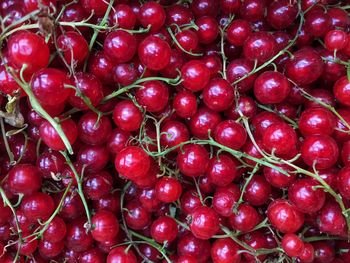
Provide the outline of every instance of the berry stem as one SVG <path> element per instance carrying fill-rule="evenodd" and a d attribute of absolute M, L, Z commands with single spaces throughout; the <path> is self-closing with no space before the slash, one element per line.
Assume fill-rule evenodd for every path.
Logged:
<path fill-rule="evenodd" d="M 37 18 L 41 10 L 36 10 L 24 16 L 20 19 L 15 21 L 8 26 L 4 28 L 0 36 L 0 42 L 2 45 L 3 40 L 9 36 L 14 32 L 21 30 L 23 30 L 37 28 L 40 26 L 37 24 L 22 25 L 19 27 L 17 26 L 23 23 L 32 18 Z M 36 27 L 30 27 L 34 25 Z M 14 28 L 13 29 L 13 30 L 10 29 Z"/>
<path fill-rule="evenodd" d="M 144 236 L 134 231 L 130 230 L 129 232 L 134 236 L 144 241 L 148 244 L 150 245 L 159 251 L 167 262 L 170 263 L 172 262 L 167 255 L 165 251 L 164 253 L 164 248 L 160 245 L 154 241 L 154 240 Z"/>
<path fill-rule="evenodd" d="M 105 26 L 106 23 L 109 15 L 112 9 L 114 2 L 114 0 L 110 0 L 108 4 L 107 10 L 106 11 L 101 21 L 98 26 Z M 89 51 L 91 51 L 94 45 L 98 35 L 99 31 L 99 30 L 95 28 L 92 36 L 91 37 L 89 45 Z M 83 69 L 85 72 L 86 70 L 89 58 L 89 56 L 88 56 L 85 61 Z"/>
<path fill-rule="evenodd" d="M 337 111 L 334 107 L 326 103 L 325 103 L 317 98 L 316 98 L 302 89 L 300 89 L 300 90 L 305 98 L 306 97 L 309 100 L 313 101 L 319 104 L 323 107 L 327 109 L 333 113 L 337 117 L 338 117 L 343 124 L 348 129 L 347 133 L 350 133 L 350 125 Z"/>
<path fill-rule="evenodd" d="M 65 190 L 60 200 L 60 201 L 55 210 L 51 215 L 50 218 L 45 221 L 41 226 L 44 226 L 38 231 L 34 231 L 34 233 L 25 237 L 24 239 L 26 240 L 33 236 L 35 237 L 31 240 L 26 242 L 31 242 L 36 239 L 41 238 L 44 232 L 48 229 L 49 225 L 56 216 L 57 216 L 61 209 L 63 205 L 64 200 L 70 190 L 72 185 L 72 180 L 65 189 Z"/>
<path fill-rule="evenodd" d="M 124 202 L 125 194 L 127 190 L 131 185 L 131 181 L 130 181 L 128 182 L 127 182 L 122 190 L 121 194 L 120 203 L 121 210 L 121 214 L 123 229 L 130 243 L 134 248 L 139 255 L 147 262 L 147 259 L 145 255 L 140 251 L 138 247 L 134 241 L 132 237 L 131 231 L 128 228 L 125 220 L 124 213 Z"/>
<path fill-rule="evenodd" d="M 74 86 L 70 85 L 65 85 L 65 88 L 69 88 L 75 90 L 75 96 L 76 96 L 82 99 L 85 104 L 90 110 L 98 115 L 97 122 L 98 123 L 100 119 L 100 117 L 104 114 L 101 112 L 92 105 L 91 101 L 86 95 L 82 93 L 80 89 Z"/>
<path fill-rule="evenodd" d="M 5 205 L 7 205 L 10 209 L 14 217 L 14 219 L 16 226 L 18 237 L 19 242 L 18 243 L 18 247 L 14 261 L 15 262 L 16 262 L 19 256 L 19 252 L 21 247 L 22 241 L 22 231 L 20 227 L 20 226 L 15 209 L 10 201 L 7 197 L 5 192 L 1 186 L 0 188 L 0 194 L 2 198 Z"/>
<path fill-rule="evenodd" d="M 68 155 L 65 151 L 60 151 L 60 152 L 64 157 L 66 161 L 66 162 L 72 171 L 74 175 L 77 182 L 77 190 L 80 197 L 84 206 L 88 222 L 90 228 L 92 227 L 91 218 L 91 216 L 87 202 L 83 192 L 82 185 L 82 176 L 80 176 L 75 168 Z"/>
<path fill-rule="evenodd" d="M 338 236 L 315 236 L 311 237 L 304 237 L 303 240 L 305 242 L 311 242 L 327 240 L 347 240 L 346 238 L 342 238 Z"/>
<path fill-rule="evenodd" d="M 299 22 L 299 26 L 296 34 L 294 37 L 288 44 L 284 49 L 280 50 L 277 54 L 267 61 L 258 67 L 255 68 L 250 72 L 239 79 L 233 82 L 232 85 L 235 85 L 247 78 L 263 69 L 268 66 L 272 63 L 278 58 L 285 53 L 288 53 L 288 49 L 290 49 L 295 43 L 298 38 L 299 33 L 304 23 L 304 15 L 307 11 L 304 12 L 304 14 L 301 10 L 300 4 L 298 1 L 299 14 L 300 18 Z"/>
<path fill-rule="evenodd" d="M 256 250 L 251 247 L 244 242 L 243 242 L 239 239 L 237 237 L 234 232 L 231 232 L 227 227 L 221 226 L 221 230 L 226 234 L 234 241 L 249 252 L 256 257 L 260 255 L 262 255 L 274 253 L 279 252 L 283 252 L 281 248 L 269 249 L 258 249 Z"/>
<path fill-rule="evenodd" d="M 297 166 L 290 161 L 281 159 L 271 155 L 271 157 L 267 156 L 261 159 L 252 156 L 243 152 L 237 151 L 218 143 L 211 138 L 208 140 L 192 140 L 184 142 L 176 146 L 166 149 L 160 153 L 156 152 L 157 153 L 151 152 L 146 149 L 145 150 L 149 155 L 154 157 L 163 156 L 167 154 L 184 145 L 193 143 L 203 145 L 210 145 L 218 148 L 224 151 L 229 153 L 237 158 L 245 158 L 255 162 L 261 165 L 269 167 L 276 170 L 285 175 L 289 176 L 288 172 L 275 165 L 278 163 L 282 163 L 294 168 L 296 173 L 303 174 L 307 176 L 311 177 L 317 180 L 324 188 L 327 192 L 333 196 L 339 205 L 345 217 L 347 222 L 348 231 L 350 234 L 350 218 L 346 212 L 346 208 L 342 200 L 342 197 L 335 192 L 321 177 L 314 173 L 308 171 L 304 169 Z"/>
<path fill-rule="evenodd" d="M 220 51 L 222 58 L 222 75 L 224 79 L 227 79 L 226 69 L 227 63 L 227 58 L 225 54 L 224 43 L 225 36 L 225 32 L 227 28 L 230 24 L 234 18 L 234 16 L 230 16 L 228 22 L 227 20 L 227 24 L 223 27 L 225 28 L 219 28 L 220 32 Z"/>
<path fill-rule="evenodd" d="M 177 40 L 175 35 L 174 34 L 171 29 L 171 27 L 168 27 L 167 30 L 173 41 L 180 50 L 189 55 L 194 56 L 201 56 L 204 54 L 200 53 L 193 53 L 190 51 L 185 50 Z"/>
<path fill-rule="evenodd" d="M 249 174 L 249 176 L 245 181 L 243 187 L 242 187 L 239 199 L 236 203 L 233 209 L 233 212 L 236 213 L 239 206 L 243 201 L 243 197 L 246 189 L 249 183 L 252 179 L 258 170 L 259 170 L 260 166 L 258 163 L 257 163 L 251 172 L 247 173 Z"/>
<path fill-rule="evenodd" d="M 180 80 L 180 75 L 177 76 L 177 77 L 173 79 L 161 77 L 148 77 L 136 80 L 134 83 L 127 86 L 123 87 L 112 93 L 103 98 L 102 103 L 103 103 L 122 94 L 127 92 L 136 87 L 141 86 L 138 84 L 140 84 L 147 81 L 157 80 L 162 81 L 170 85 L 176 86 L 182 82 L 181 78 Z"/>
<path fill-rule="evenodd" d="M 11 150 L 8 142 L 5 128 L 4 121 L 2 117 L 0 117 L 0 121 L 1 131 L 2 135 L 6 150 L 7 154 L 9 158 L 10 164 L 13 165 L 16 163 L 14 159 L 14 156 Z"/>
<path fill-rule="evenodd" d="M 56 131 L 59 135 L 68 151 L 71 154 L 73 154 L 73 150 L 71 145 L 69 141 L 61 127 L 61 125 L 52 118 L 43 108 L 36 98 L 28 84 L 21 81 L 19 79 L 13 71 L 14 70 L 10 70 L 10 73 L 16 82 L 24 91 L 27 95 L 32 108 L 34 110 L 38 113 L 51 124 L 51 125 Z M 26 68 L 25 64 L 22 68 L 22 70 Z"/>
<path fill-rule="evenodd" d="M 261 104 L 257 103 L 257 106 L 262 109 L 276 114 L 286 121 L 295 129 L 299 128 L 298 127 L 298 126 L 297 122 L 294 121 L 285 115 L 279 112 L 274 110 L 267 106 L 265 106 Z"/>

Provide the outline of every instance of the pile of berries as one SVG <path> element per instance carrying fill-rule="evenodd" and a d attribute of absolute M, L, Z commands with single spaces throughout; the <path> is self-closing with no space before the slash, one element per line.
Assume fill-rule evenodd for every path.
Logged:
<path fill-rule="evenodd" d="M 138 262 L 171 263 L 251 263 L 255 262 L 350 263 L 350 16 L 350 0 L 170 0 L 148 1 L 126 0 L 0 0 L 0 263 L 21 262 L 134 263 Z"/>

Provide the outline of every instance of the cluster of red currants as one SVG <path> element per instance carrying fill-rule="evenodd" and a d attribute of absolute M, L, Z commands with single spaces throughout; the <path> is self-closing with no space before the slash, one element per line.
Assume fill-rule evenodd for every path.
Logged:
<path fill-rule="evenodd" d="M 134 263 L 138 262 L 187 263 L 248 263 L 259 262 L 350 263 L 350 94 L 350 1 L 342 0 L 164 0 L 154 1 L 112 0 L 1 0 L 0 5 L 0 202 L 0 263 L 21 262 Z"/>

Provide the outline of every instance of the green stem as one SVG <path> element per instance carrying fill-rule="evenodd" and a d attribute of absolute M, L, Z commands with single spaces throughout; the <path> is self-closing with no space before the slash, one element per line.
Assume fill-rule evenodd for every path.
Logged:
<path fill-rule="evenodd" d="M 269 167 L 278 171 L 287 176 L 289 176 L 287 172 L 282 169 L 274 164 L 270 163 L 271 160 L 275 163 L 281 163 L 285 164 L 294 169 L 296 173 L 303 174 L 307 176 L 311 177 L 317 180 L 323 187 L 327 192 L 333 196 L 339 205 L 345 217 L 347 222 L 348 231 L 350 234 L 350 217 L 346 213 L 346 208 L 342 200 L 342 197 L 335 192 L 319 175 L 313 173 L 299 167 L 289 161 L 283 160 L 283 159 L 272 156 L 267 159 L 261 159 L 251 156 L 250 155 L 227 147 L 211 139 L 207 140 L 195 140 L 187 141 L 176 146 L 171 148 L 166 149 L 160 153 L 156 153 L 147 151 L 149 155 L 154 157 L 163 156 L 184 145 L 189 144 L 211 145 L 212 146 L 217 147 L 222 150 L 229 153 L 237 158 L 245 158 L 255 162 L 261 165 Z"/>
<path fill-rule="evenodd" d="M 327 240 L 347 240 L 346 238 L 342 238 L 338 236 L 315 236 L 313 237 L 307 237 L 303 238 L 303 241 L 306 242 L 311 242 Z"/>
<path fill-rule="evenodd" d="M 0 41 L 2 44 L 2 41 L 14 33 L 18 31 L 28 30 L 33 29 L 38 29 L 39 27 L 39 25 L 37 24 L 30 24 L 28 25 L 23 25 L 19 27 L 15 28 L 10 31 L 6 32 L 3 32 L 0 37 Z"/>
<path fill-rule="evenodd" d="M 93 29 L 99 32 L 99 30 L 112 30 L 113 28 L 114 27 L 109 27 L 105 25 L 97 25 L 89 23 L 83 22 L 85 21 L 77 22 L 65 22 L 61 21 L 60 23 L 59 21 L 59 25 L 64 26 L 69 26 L 74 28 L 77 27 L 88 27 Z"/>
<path fill-rule="evenodd" d="M 53 119 L 43 108 L 36 98 L 31 89 L 29 85 L 20 81 L 14 72 L 10 71 L 10 72 L 12 76 L 17 83 L 24 90 L 28 97 L 32 108 L 33 109 L 40 114 L 43 118 L 47 120 L 56 131 L 59 135 L 68 151 L 71 154 L 73 154 L 73 150 L 71 145 L 67 137 L 62 129 L 60 124 Z M 24 66 L 22 69 L 25 68 Z"/>
<path fill-rule="evenodd" d="M 114 0 L 110 0 L 106 11 L 103 18 L 98 26 L 104 26 L 106 23 L 109 15 L 112 9 L 114 2 Z M 99 31 L 99 30 L 95 28 L 92 36 L 90 40 L 89 47 L 90 54 L 91 52 L 91 51 L 97 38 Z M 87 66 L 88 62 L 89 56 L 88 56 L 85 61 L 84 67 L 84 71 L 86 71 Z"/>
<path fill-rule="evenodd" d="M 102 103 L 103 103 L 122 94 L 127 92 L 136 87 L 140 84 L 147 81 L 157 80 L 162 81 L 170 85 L 176 86 L 181 83 L 180 75 L 173 79 L 161 77 L 149 77 L 136 80 L 133 84 L 123 87 L 116 91 L 110 94 L 103 98 Z"/>
<path fill-rule="evenodd" d="M 149 31 L 151 27 L 151 25 L 148 25 L 147 28 L 142 28 L 135 30 L 126 29 L 122 28 L 118 28 L 117 30 L 121 30 L 127 32 L 131 34 L 141 34 L 149 32 Z"/>
<path fill-rule="evenodd" d="M 247 78 L 263 69 L 268 66 L 272 63 L 278 58 L 285 53 L 287 53 L 289 48 L 291 48 L 295 43 L 298 38 L 298 34 L 300 31 L 304 23 L 304 15 L 301 10 L 300 5 L 300 3 L 298 3 L 299 11 L 300 18 L 299 25 L 296 35 L 294 37 L 284 49 L 280 51 L 274 56 L 270 59 L 261 65 L 250 72 L 239 79 L 233 82 L 232 85 L 235 85 Z"/>
<path fill-rule="evenodd" d="M 283 174 L 289 176 L 288 173 L 279 167 L 264 160 L 265 159 L 260 159 L 245 153 L 232 149 L 217 142 L 211 139 L 207 140 L 192 140 L 184 142 L 176 146 L 169 148 L 166 149 L 160 153 L 157 153 L 151 152 L 146 149 L 145 149 L 147 153 L 151 156 L 156 157 L 163 156 L 187 144 L 191 144 L 210 145 L 217 147 L 223 151 L 227 152 L 236 157 L 237 158 L 245 158 L 260 164 L 260 165 L 267 166 L 276 170 Z"/>
<path fill-rule="evenodd" d="M 14 157 L 14 156 L 11 150 L 7 139 L 5 127 L 4 122 L 2 117 L 0 117 L 0 123 L 2 135 L 6 150 L 7 154 L 9 158 L 10 164 L 13 165 L 15 164 Z"/>
<path fill-rule="evenodd" d="M 195 184 L 196 190 L 198 194 L 200 201 L 203 206 L 205 206 L 205 205 L 202 194 L 201 195 L 201 191 L 198 183 L 196 179 L 197 178 L 193 178 L 193 180 Z"/>
<path fill-rule="evenodd" d="M 181 45 L 177 40 L 175 35 L 173 33 L 170 27 L 168 27 L 167 30 L 173 41 L 176 45 L 177 46 L 178 46 L 180 50 L 187 54 L 194 56 L 201 56 L 204 54 L 200 53 L 193 53 L 184 49 Z"/>
<path fill-rule="evenodd" d="M 349 131 L 347 132 L 350 132 L 350 125 L 337 111 L 334 107 L 326 103 L 325 103 L 321 100 L 317 98 L 316 98 L 302 89 L 300 89 L 300 90 L 305 98 L 306 97 L 309 100 L 313 101 L 332 112 L 343 124 Z"/>
<path fill-rule="evenodd" d="M 11 210 L 14 217 L 15 222 L 17 230 L 18 238 L 18 247 L 14 261 L 15 262 L 16 262 L 19 256 L 19 252 L 21 248 L 22 242 L 22 231 L 19 224 L 16 212 L 13 206 L 10 201 L 7 197 L 5 192 L 1 186 L 0 189 L 0 194 L 4 202 L 10 209 Z"/>
<path fill-rule="evenodd" d="M 231 16 L 227 22 L 227 24 L 221 29 L 220 27 L 220 51 L 222 58 L 222 75 L 224 79 L 227 79 L 226 70 L 227 56 L 226 58 L 224 47 L 225 32 L 227 28 L 231 23 L 234 17 L 235 16 Z"/>
<path fill-rule="evenodd" d="M 120 203 L 121 211 L 121 215 L 123 228 L 126 235 L 131 244 L 139 255 L 145 260 L 147 261 L 147 259 L 144 254 L 140 251 L 138 247 L 134 241 L 130 232 L 130 231 L 127 226 L 124 215 L 124 202 L 125 194 L 127 190 L 130 186 L 131 185 L 131 181 L 127 182 L 123 189 L 121 193 Z"/>
<path fill-rule="evenodd" d="M 347 210 L 342 200 L 342 197 L 333 190 L 317 173 L 313 173 L 309 171 L 299 167 L 292 163 L 281 159 L 281 162 L 295 169 L 296 173 L 300 173 L 306 175 L 315 179 L 322 185 L 325 191 L 332 195 L 340 207 L 346 220 L 348 229 L 348 233 L 350 234 L 350 217 L 346 215 L 346 210 Z"/>
<path fill-rule="evenodd" d="M 29 239 L 29 238 L 34 236 L 36 238 L 34 238 L 30 241 L 28 243 L 34 240 L 34 239 L 41 238 L 41 237 L 46 230 L 48 229 L 49 225 L 56 216 L 57 216 L 61 209 L 64 202 L 64 200 L 71 188 L 71 186 L 73 182 L 71 181 L 66 188 L 54 212 L 51 214 L 50 218 L 45 221 L 42 228 L 41 227 L 40 231 L 36 231 L 32 234 L 28 236 L 25 237 L 25 239 Z"/>
<path fill-rule="evenodd" d="M 251 232 L 255 231 L 259 229 L 267 227 L 268 218 L 266 217 L 265 219 L 256 226 L 255 226 L 253 230 L 251 230 Z"/>
<path fill-rule="evenodd" d="M 259 169 L 259 164 L 257 163 L 252 171 L 252 172 L 249 173 L 249 177 L 246 180 L 241 190 L 241 193 L 239 199 L 236 203 L 233 209 L 234 212 L 236 213 L 239 206 L 243 201 L 243 196 L 247 187 L 249 183 L 252 179 L 253 177 Z"/>
<path fill-rule="evenodd" d="M 258 249 L 256 250 L 245 243 L 243 242 L 239 239 L 227 228 L 223 226 L 221 226 L 221 228 L 225 234 L 226 234 L 234 241 L 239 245 L 248 251 L 253 255 L 256 257 L 260 255 L 263 255 L 270 254 L 278 252 L 282 252 L 282 250 L 281 248 L 269 249 Z"/>
<path fill-rule="evenodd" d="M 20 27 L 16 27 L 19 25 L 34 17 L 38 17 L 38 15 L 41 11 L 40 10 L 36 10 L 26 15 L 20 19 L 16 21 L 15 21 L 10 25 L 4 29 L 0 36 L 0 42 L 2 43 L 3 40 L 9 36 L 14 32 L 21 30 L 22 30 L 37 28 L 40 26 L 38 24 L 22 25 Z M 35 25 L 35 27 L 30 27 L 33 25 Z M 15 28 L 12 30 L 10 29 Z"/>
<path fill-rule="evenodd" d="M 77 182 L 77 190 L 83 204 L 86 214 L 89 226 L 90 229 L 92 227 L 90 210 L 89 209 L 86 199 L 83 192 L 82 185 L 82 178 L 77 172 L 68 155 L 65 151 L 60 151 L 60 152 L 64 157 L 66 161 L 66 162 L 72 171 L 74 175 Z"/>
<path fill-rule="evenodd" d="M 159 251 L 167 262 L 170 263 L 172 262 L 164 251 L 163 247 L 154 241 L 154 240 L 144 236 L 136 232 L 131 230 L 132 231 L 129 231 L 132 235 L 144 241 L 148 244 L 150 245 Z"/>
<path fill-rule="evenodd" d="M 257 106 L 262 109 L 276 114 L 286 121 L 291 124 L 294 129 L 298 128 L 298 126 L 297 122 L 294 121 L 285 115 L 266 106 L 258 103 Z"/>
<path fill-rule="evenodd" d="M 75 96 L 76 96 L 82 99 L 85 104 L 90 110 L 98 115 L 97 123 L 98 123 L 101 116 L 103 115 L 102 112 L 101 112 L 92 105 L 90 98 L 89 98 L 78 88 L 74 86 L 70 85 L 65 85 L 65 88 L 69 88 L 75 90 Z"/>

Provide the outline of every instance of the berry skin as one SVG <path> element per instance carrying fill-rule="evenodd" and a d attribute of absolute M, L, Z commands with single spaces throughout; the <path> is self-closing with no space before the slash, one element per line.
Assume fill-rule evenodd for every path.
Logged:
<path fill-rule="evenodd" d="M 211 256 L 213 260 L 213 262 L 232 263 L 237 263 L 241 262 L 241 256 L 238 252 L 239 248 L 238 244 L 233 241 L 232 239 L 228 238 L 221 238 L 223 239 L 218 239 L 213 242 L 211 249 Z"/>
<path fill-rule="evenodd" d="M 113 119 L 115 124 L 121 129 L 128 132 L 135 131 L 139 129 L 141 125 L 142 119 L 142 114 L 141 112 L 132 101 L 123 100 L 116 104 L 116 105 L 113 111 Z"/>
<path fill-rule="evenodd" d="M 199 91 L 204 89 L 204 87 L 208 84 L 210 77 L 210 72 L 208 68 L 206 67 L 204 63 L 198 60 L 191 60 L 182 66 L 181 71 L 181 75 L 183 79 L 183 84 L 185 88 L 189 90 L 194 92 Z"/>
<path fill-rule="evenodd" d="M 245 204 L 241 204 L 238 208 L 236 213 L 235 213 L 229 217 L 229 221 L 233 229 L 235 229 L 242 232 L 248 232 L 252 230 L 259 222 L 259 217 L 258 213 L 255 208 L 249 205 Z"/>
<path fill-rule="evenodd" d="M 138 262 L 136 257 L 133 251 L 129 249 L 129 251 L 126 246 L 118 246 L 110 251 L 107 257 L 107 258 L 106 262 L 109 263 L 119 262 L 120 263 L 136 263 Z"/>
<path fill-rule="evenodd" d="M 338 30 L 332 30 L 328 32 L 325 37 L 325 45 L 326 47 L 329 51 L 340 50 L 344 49 L 348 43 L 348 39 L 347 35 L 344 31 Z"/>
<path fill-rule="evenodd" d="M 350 263 L 350 246 L 347 241 L 350 204 L 350 130 L 350 18 L 347 11 L 350 0 L 189 0 L 109 1 L 101 0 L 48 0 L 0 0 L 1 29 L 0 96 L 0 239 L 0 263 L 23 262 L 135 263 L 139 262 L 210 263 L 243 263 L 284 261 L 302 263 Z"/>
<path fill-rule="evenodd" d="M 63 219 L 57 216 L 50 222 L 50 223 L 48 227 L 43 234 L 43 239 L 49 242 L 54 242 L 52 243 L 58 242 L 64 239 L 65 235 L 66 235 L 67 229 L 66 225 Z"/>
<path fill-rule="evenodd" d="M 202 94 L 203 98 L 203 101 L 206 106 L 211 109 L 218 112 L 226 110 L 233 102 L 234 100 L 234 94 L 233 90 L 231 86 L 226 80 L 220 79 L 214 79 L 209 82 L 209 83 L 204 89 Z"/>
<path fill-rule="evenodd" d="M 302 212 L 311 214 L 316 212 L 321 209 L 324 204 L 325 200 L 325 192 L 320 188 L 316 188 L 321 186 L 316 182 L 311 179 L 299 179 L 292 184 L 289 188 L 288 193 L 288 197 L 291 202 Z"/>
<path fill-rule="evenodd" d="M 9 185 L 10 189 L 11 192 L 15 194 L 25 194 L 23 195 L 31 194 L 39 190 L 41 186 L 41 183 L 42 179 L 38 170 L 36 167 L 28 164 L 19 164 L 12 168 L 9 172 L 8 178 L 7 181 Z"/>
<path fill-rule="evenodd" d="M 208 166 L 209 160 L 209 156 L 207 150 L 203 147 L 199 145 L 189 144 L 190 145 L 185 145 L 182 150 L 178 155 L 177 159 L 177 163 L 180 170 L 184 175 L 191 177 L 197 177 L 204 174 L 206 171 Z"/>
<path fill-rule="evenodd" d="M 335 128 L 336 124 L 336 118 L 331 112 L 324 108 L 320 107 L 314 108 L 304 110 L 300 117 L 298 124 L 300 132 L 305 136 L 321 134 L 328 135 L 332 134 Z"/>
<path fill-rule="evenodd" d="M 148 68 L 152 70 L 160 70 L 165 68 L 170 62 L 171 54 L 171 50 L 169 44 L 165 41 L 158 37 L 154 36 L 149 36 L 143 40 L 140 44 L 138 48 L 138 54 L 141 62 Z"/>
<path fill-rule="evenodd" d="M 156 182 L 155 189 L 157 199 L 165 203 L 170 203 L 174 202 L 179 199 L 182 193 L 182 187 L 179 181 L 173 178 L 169 177 L 170 178 L 164 177 L 160 179 Z"/>
<path fill-rule="evenodd" d="M 341 195 L 345 198 L 348 199 L 350 199 L 350 167 L 348 166 L 343 167 L 338 174 L 337 186 Z"/>
<path fill-rule="evenodd" d="M 243 46 L 243 45 L 247 38 L 251 35 L 252 31 L 250 24 L 245 20 L 237 19 L 235 19 L 230 25 L 227 29 L 227 40 L 232 44 L 238 46 Z"/>
<path fill-rule="evenodd" d="M 89 112 L 84 114 L 79 121 L 78 126 L 79 139 L 88 144 L 93 145 L 98 145 L 102 144 L 107 141 L 110 135 L 112 128 L 110 120 L 105 116 L 101 116 L 98 121 L 98 117 L 95 113 Z"/>
<path fill-rule="evenodd" d="M 260 63 L 262 63 L 272 58 L 276 51 L 276 43 L 272 35 L 266 32 L 256 32 L 251 35 L 245 42 L 243 47 L 243 51 L 244 55 L 247 59 L 252 61 L 256 60 Z"/>
<path fill-rule="evenodd" d="M 338 158 L 339 154 L 339 150 L 337 145 L 335 141 L 332 137 L 325 135 L 314 135 L 307 137 L 304 141 L 301 146 L 301 156 L 305 163 L 311 167 L 314 165 L 318 169 L 326 169 L 332 167 L 336 162 Z"/>
<path fill-rule="evenodd" d="M 213 209 L 210 208 L 205 206 L 201 206 L 201 207 L 196 208 L 191 215 L 191 219 L 190 228 L 194 236 L 200 239 L 205 239 L 203 240 L 209 239 L 218 232 L 219 228 L 219 219 L 216 213 Z"/>
<path fill-rule="evenodd" d="M 297 51 L 293 54 L 293 58 L 289 60 L 286 64 L 286 76 L 295 82 L 300 85 L 305 85 L 310 84 L 316 80 L 320 77 L 323 71 L 323 63 L 321 58 L 318 53 L 314 50 L 309 48 L 304 48 Z"/>
<path fill-rule="evenodd" d="M 144 82 L 141 88 L 137 89 L 136 94 L 136 98 L 139 104 L 144 107 L 147 111 L 152 112 L 159 112 L 161 111 L 167 106 L 169 97 L 169 93 L 168 88 L 163 82 L 159 81 L 147 81 L 149 82 Z"/>
<path fill-rule="evenodd" d="M 229 184 L 238 176 L 237 165 L 235 161 L 229 155 L 221 154 L 220 156 L 214 157 L 210 160 L 209 166 L 207 170 L 207 174 L 208 178 L 213 185 L 220 186 L 220 187 L 225 186 Z"/>
<path fill-rule="evenodd" d="M 123 63 L 127 62 L 132 59 L 137 50 L 137 41 L 134 35 L 122 30 L 118 30 L 110 33 L 107 36 L 104 43 L 104 52 L 112 59 L 117 63 Z"/>
<path fill-rule="evenodd" d="M 151 235 L 154 240 L 159 243 L 170 242 L 174 241 L 177 236 L 178 232 L 178 229 L 176 221 L 172 218 L 167 216 L 162 216 L 155 220 L 151 226 Z"/>
<path fill-rule="evenodd" d="M 336 99 L 342 104 L 346 106 L 350 106 L 350 83 L 346 75 L 343 77 L 337 80 L 333 87 L 333 92 Z"/>
<path fill-rule="evenodd" d="M 86 12 L 89 13 L 92 11 L 97 15 L 99 16 L 103 15 L 106 11 L 108 7 L 108 3 L 107 3 L 102 0 L 82 0 L 81 3 Z"/>
<path fill-rule="evenodd" d="M 274 227 L 283 233 L 295 233 L 301 227 L 304 222 L 304 215 L 300 212 L 299 212 L 295 206 L 291 204 L 286 200 L 279 199 L 272 202 L 269 206 L 267 210 L 267 215 L 269 220 Z"/>
<path fill-rule="evenodd" d="M 232 149 L 237 150 L 241 148 L 243 146 L 247 139 L 247 133 L 245 129 L 244 129 L 242 125 L 232 120 L 227 120 L 220 122 L 216 127 L 214 131 L 214 139 L 219 143 Z"/>
<path fill-rule="evenodd" d="M 166 16 L 165 12 L 162 6 L 156 2 L 151 1 L 151 2 L 143 4 L 140 9 L 138 18 L 140 22 L 144 28 L 150 27 L 151 32 L 156 32 L 162 27 L 165 22 Z"/>
<path fill-rule="evenodd" d="M 88 44 L 84 37 L 80 34 L 74 31 L 69 31 L 59 36 L 57 40 L 57 44 L 59 48 L 63 51 L 64 56 L 67 63 L 70 64 L 75 62 L 80 63 L 84 62 L 84 61 L 88 54 L 89 49 Z"/>
<path fill-rule="evenodd" d="M 338 204 L 334 201 L 327 201 L 326 203 L 319 212 L 318 215 L 317 220 L 318 228 L 323 232 L 332 235 L 342 235 L 347 232 L 346 231 L 346 222 L 341 210 Z"/>
<path fill-rule="evenodd" d="M 31 80 L 31 88 L 35 96 L 39 102 L 45 105 L 52 106 L 66 102 L 66 101 L 73 91 L 65 86 L 68 85 L 73 85 L 66 74 L 66 73 L 60 70 L 52 68 L 46 68 L 36 72 L 33 76 Z"/>
<path fill-rule="evenodd" d="M 285 100 L 290 92 L 291 88 L 287 78 L 279 72 L 267 71 L 262 74 L 255 80 L 254 89 L 254 93 L 257 100 L 261 103 L 266 104 L 270 104 L 279 103 Z"/>
<path fill-rule="evenodd" d="M 137 18 L 133 11 L 131 7 L 125 4 L 118 4 L 115 6 L 115 10 L 114 10 L 110 13 L 111 21 L 115 24 L 117 24 L 120 28 L 129 29 L 133 29 L 137 21 Z"/>
<path fill-rule="evenodd" d="M 296 147 L 297 141 L 297 137 L 296 133 L 293 129 L 292 127 L 285 123 L 277 123 L 269 126 L 266 130 L 263 135 L 263 142 L 264 146 L 269 152 L 273 152 L 277 155 L 281 155 L 286 154 L 292 149 Z"/>
<path fill-rule="evenodd" d="M 103 88 L 101 83 L 99 79 L 92 74 L 87 73 L 77 72 L 72 80 L 75 84 L 77 91 L 72 92 L 68 100 L 71 105 L 75 107 L 80 109 L 85 110 L 89 109 L 89 107 L 79 95 L 77 97 L 77 93 L 80 92 L 86 97 L 90 100 L 90 102 L 94 107 L 98 106 L 100 102 L 103 98 Z"/>
<path fill-rule="evenodd" d="M 20 90 L 20 87 L 13 78 L 11 74 L 7 72 L 7 71 L 5 67 L 6 66 L 0 65 L 0 91 L 5 94 L 11 95 L 15 94 L 13 93 Z"/>
<path fill-rule="evenodd" d="M 54 128 L 48 121 L 44 121 L 40 126 L 40 135 L 45 144 L 52 149 L 58 151 L 64 150 L 66 149 L 65 145 L 60 136 Z M 78 134 L 78 131 L 75 122 L 70 119 L 61 122 L 60 125 L 70 144 L 73 144 L 77 138 Z"/>
<path fill-rule="evenodd" d="M 289 1 L 287 0 L 283 0 L 279 1 L 271 2 L 267 10 L 267 20 L 268 22 L 273 28 L 278 29 L 283 29 L 289 27 L 294 21 L 297 16 L 298 9 L 297 9 L 295 5 L 291 5 Z"/>
<path fill-rule="evenodd" d="M 304 249 L 304 244 L 302 240 L 300 240 L 300 238 L 294 234 L 287 234 L 283 236 L 281 245 L 286 254 L 291 257 L 296 257 L 300 256 L 303 253 Z"/>
<path fill-rule="evenodd" d="M 133 180 L 142 177 L 146 174 L 150 167 L 150 160 L 146 153 L 139 147 L 135 146 L 128 146 L 118 153 L 115 159 L 115 166 L 116 170 L 120 173 L 120 175 L 131 180 Z"/>
<path fill-rule="evenodd" d="M 189 140 L 189 132 L 185 124 L 182 123 L 177 121 L 169 121 L 162 127 L 161 131 L 160 142 L 163 147 L 174 147 L 183 143 Z"/>
<path fill-rule="evenodd" d="M 49 48 L 42 37 L 34 33 L 27 31 L 20 31 L 15 34 L 11 35 L 7 45 L 9 56 L 9 62 L 15 67 L 19 69 L 25 64 L 27 65 L 25 72 L 31 74 L 47 66 L 49 62 L 50 54 Z"/>
<path fill-rule="evenodd" d="M 197 110 L 197 101 L 196 97 L 193 93 L 186 91 L 181 91 L 175 95 L 173 102 L 173 107 L 178 115 L 182 118 L 190 118 L 196 114 Z"/>
<path fill-rule="evenodd" d="M 118 233 L 119 229 L 119 225 L 118 220 L 114 214 L 108 211 L 98 211 L 92 218 L 93 230 L 92 228 L 91 234 L 94 239 L 94 240 L 102 242 L 102 241 L 106 240 L 110 240 L 114 238 Z"/>
<path fill-rule="evenodd" d="M 25 217 L 30 221 L 45 220 L 49 219 L 50 216 L 54 210 L 54 202 L 51 196 L 48 196 L 50 195 L 39 192 L 37 192 L 30 195 L 25 196 L 22 201 L 21 204 L 21 209 L 23 212 Z"/>

